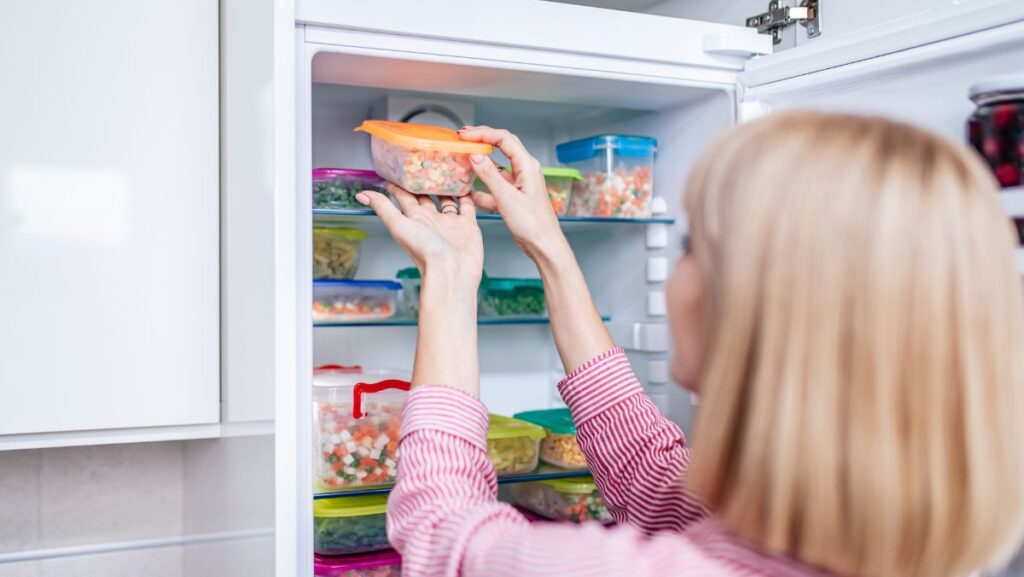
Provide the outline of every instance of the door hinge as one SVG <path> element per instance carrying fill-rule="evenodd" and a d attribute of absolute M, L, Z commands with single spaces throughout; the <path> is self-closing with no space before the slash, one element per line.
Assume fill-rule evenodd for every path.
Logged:
<path fill-rule="evenodd" d="M 746 18 L 746 26 L 757 29 L 760 34 L 771 34 L 774 44 L 780 44 L 783 39 L 783 32 L 785 28 L 798 22 L 807 29 L 807 37 L 815 37 L 821 34 L 821 24 L 820 17 L 822 0 L 802 0 L 798 6 L 784 6 L 781 0 L 773 0 L 769 3 L 767 12 Z"/>

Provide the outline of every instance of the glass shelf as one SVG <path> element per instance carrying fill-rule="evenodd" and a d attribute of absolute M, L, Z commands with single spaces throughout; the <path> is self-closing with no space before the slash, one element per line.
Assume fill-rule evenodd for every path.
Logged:
<path fill-rule="evenodd" d="M 587 470 L 568 471 L 545 465 L 541 465 L 532 473 L 520 475 L 498 476 L 498 484 L 507 484 L 556 479 L 589 477 L 591 473 Z M 314 494 L 314 499 L 323 499 L 341 497 L 350 497 L 366 495 L 388 494 L 394 486 L 382 486 L 363 489 L 348 489 L 348 490 Z"/>
<path fill-rule="evenodd" d="M 339 322 L 314 322 L 312 326 L 321 328 L 354 327 L 384 327 L 417 326 L 418 322 L 416 318 L 400 317 L 396 317 L 388 319 L 363 321 Z M 535 318 L 478 318 L 478 325 L 484 326 L 497 325 L 545 325 L 550 323 L 550 319 L 546 317 L 539 317 Z M 610 317 L 602 315 L 602 321 L 610 322 Z"/>
<path fill-rule="evenodd" d="M 330 223 L 366 226 L 383 228 L 383 224 L 373 211 L 368 209 L 333 210 L 323 209 L 313 209 L 313 220 L 317 223 Z M 558 219 L 564 229 L 571 230 L 594 228 L 601 228 L 611 225 L 666 224 L 670 225 L 676 222 L 671 218 L 618 218 L 596 217 L 572 217 L 566 216 Z M 478 214 L 477 219 L 482 227 L 486 228 L 490 226 L 503 226 L 502 216 L 495 214 Z"/>

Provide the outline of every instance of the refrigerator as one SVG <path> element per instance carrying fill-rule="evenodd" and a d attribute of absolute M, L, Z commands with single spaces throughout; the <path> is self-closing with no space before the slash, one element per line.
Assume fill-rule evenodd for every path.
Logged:
<path fill-rule="evenodd" d="M 371 168 L 368 138 L 352 130 L 367 118 L 391 118 L 440 108 L 466 122 L 510 129 L 545 166 L 557 166 L 556 144 L 602 133 L 648 135 L 659 141 L 653 184 L 658 201 L 652 218 L 611 221 L 566 218 L 561 222 L 614 339 L 624 347 L 646 391 L 667 416 L 687 430 L 694 407 L 689 396 L 669 381 L 667 363 L 672 353 L 665 315 L 664 283 L 688 227 L 680 202 L 689 169 L 705 147 L 730 127 L 777 111 L 796 107 L 884 115 L 920 125 L 961 141 L 973 105 L 966 94 L 972 83 L 1020 70 L 1024 61 L 1024 1 L 934 2 L 909 14 L 895 15 L 883 3 L 830 0 L 819 3 L 817 31 L 797 24 L 782 32 L 779 46 L 752 27 L 531 0 L 501 3 L 466 0 L 343 2 L 336 0 L 281 0 L 254 21 L 243 18 L 223 22 L 222 57 L 222 137 L 232 159 L 222 166 L 225 316 L 224 369 L 229 378 L 262 382 L 275 422 L 276 573 L 281 576 L 312 575 L 312 374 L 315 366 L 328 363 L 411 369 L 416 335 L 415 323 L 373 323 L 362 326 L 316 326 L 311 317 L 313 223 L 332 222 L 365 230 L 358 278 L 389 279 L 412 262 L 389 237 L 377 217 L 359 212 L 313 215 L 311 170 L 318 167 Z M 555 386 L 563 373 L 545 322 L 512 323 L 480 326 L 481 397 L 491 411 L 504 414 L 560 406 Z M 531 263 L 520 253 L 499 218 L 483 218 L 486 273 L 493 276 L 537 277 Z M 830 6 L 836 19 L 855 13 L 872 24 L 829 37 Z M 265 314 L 258 317 L 230 313 L 232 294 Z M 1024 209 L 1016 191 L 1006 192 L 1008 211 Z M 240 110 L 256 121 L 240 122 Z M 694 1 L 710 11 L 715 3 Z"/>

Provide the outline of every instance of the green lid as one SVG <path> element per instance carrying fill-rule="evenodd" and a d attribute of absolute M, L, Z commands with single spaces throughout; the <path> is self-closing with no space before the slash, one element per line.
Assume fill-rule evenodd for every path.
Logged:
<path fill-rule="evenodd" d="M 359 229 L 344 227 L 324 227 L 318 226 L 313 228 L 314 234 L 320 234 L 337 238 L 356 241 L 362 241 L 368 238 L 367 233 Z"/>
<path fill-rule="evenodd" d="M 533 440 L 539 440 L 545 437 L 546 434 L 543 428 L 537 426 L 529 423 L 512 418 L 491 413 L 489 416 L 489 427 L 487 435 L 487 440 L 498 439 L 505 439 L 521 437 L 527 437 Z"/>
<path fill-rule="evenodd" d="M 583 180 L 580 171 L 576 169 L 560 167 L 542 167 L 542 173 L 544 177 L 556 177 L 571 178 L 577 180 Z"/>
<path fill-rule="evenodd" d="M 577 494 L 589 494 L 594 492 L 597 488 L 592 477 L 587 477 L 544 480 L 540 482 L 550 486 L 560 493 Z"/>
<path fill-rule="evenodd" d="M 387 494 L 333 498 L 314 500 L 314 517 L 321 518 L 348 518 L 384 514 L 387 507 Z"/>
<path fill-rule="evenodd" d="M 402 279 L 420 279 L 421 277 L 419 269 L 415 267 L 408 267 L 398 271 L 395 278 Z"/>
<path fill-rule="evenodd" d="M 488 277 L 484 276 L 481 282 L 481 288 L 484 290 L 513 290 L 527 288 L 533 288 L 543 290 L 543 284 L 541 279 L 511 278 Z"/>
<path fill-rule="evenodd" d="M 514 415 L 515 418 L 538 425 L 545 428 L 556 434 L 568 435 L 577 433 L 574 425 L 571 413 L 568 408 L 558 408 L 560 409 L 538 410 L 521 412 Z"/>

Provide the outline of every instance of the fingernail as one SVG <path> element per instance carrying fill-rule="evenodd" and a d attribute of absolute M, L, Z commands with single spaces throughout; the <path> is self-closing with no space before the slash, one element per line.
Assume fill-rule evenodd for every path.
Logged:
<path fill-rule="evenodd" d="M 369 196 L 364 193 L 360 192 L 355 197 L 357 201 L 364 205 L 368 205 L 370 201 Z"/>
<path fill-rule="evenodd" d="M 478 164 L 484 161 L 484 155 L 477 153 L 473 153 L 470 158 L 472 162 Z"/>

